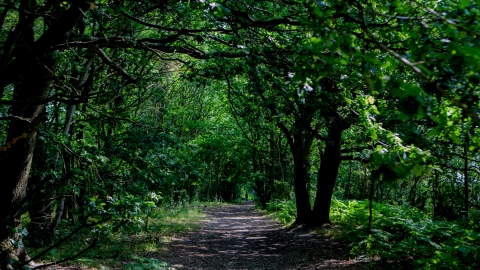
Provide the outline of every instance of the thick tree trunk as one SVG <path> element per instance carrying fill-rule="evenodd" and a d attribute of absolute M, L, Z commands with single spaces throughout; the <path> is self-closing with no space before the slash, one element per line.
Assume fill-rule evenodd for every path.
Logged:
<path fill-rule="evenodd" d="M 20 230 L 22 226 L 20 208 L 23 206 L 32 159 L 37 130 L 44 121 L 41 114 L 45 105 L 36 105 L 29 103 L 17 103 L 11 107 L 12 119 L 9 124 L 6 143 L 0 150 L 0 174 L 2 178 L 2 188 L 0 192 L 0 227 L 1 263 L 0 267 L 9 269 L 14 259 L 25 260 L 29 259 L 21 244 L 21 236 L 14 229 Z M 52 62 L 47 55 L 33 55 L 31 49 L 33 42 L 33 18 L 25 12 L 21 12 L 19 22 L 23 28 L 17 43 L 16 59 L 17 63 L 21 63 L 23 68 L 20 76 L 24 80 L 14 84 L 13 101 L 44 99 L 48 93 L 50 83 L 44 77 L 51 76 Z M 32 3 L 28 1 L 22 1 L 21 6 L 26 9 L 31 7 Z"/>
<path fill-rule="evenodd" d="M 334 127 L 329 130 L 328 136 L 325 142 L 325 149 L 321 157 L 321 162 L 317 177 L 317 188 L 315 201 L 313 211 L 313 217 L 311 221 L 311 225 L 320 225 L 330 222 L 329 215 L 331 200 L 341 160 L 341 136 L 342 132 L 345 128 Z"/>
<path fill-rule="evenodd" d="M 33 23 L 36 18 L 30 10 L 36 6 L 36 1 L 30 0 L 22 0 L 20 3 L 18 28 L 15 52 L 16 59 L 7 67 L 3 68 L 0 77 L 0 87 L 2 88 L 14 82 L 13 100 L 18 102 L 11 106 L 11 118 L 8 129 L 6 142 L 0 150 L 0 174 L 2 178 L 2 186 L 0 193 L 0 268 L 5 269 L 11 268 L 12 262 L 17 259 L 21 261 L 28 260 L 28 256 L 22 247 L 20 235 L 13 230 L 21 231 L 21 213 L 20 208 L 23 206 L 32 159 L 37 130 L 46 121 L 41 115 L 45 104 L 34 104 L 36 100 L 42 100 L 47 96 L 50 84 L 49 80 L 53 75 L 53 62 L 46 52 L 49 47 L 62 39 L 65 33 L 71 29 L 84 13 L 78 5 L 72 5 L 70 9 L 34 43 Z M 88 8 L 86 3 L 84 8 Z"/>
<path fill-rule="evenodd" d="M 297 130 L 293 137 L 293 143 L 290 147 L 293 155 L 294 167 L 294 188 L 297 211 L 297 216 L 294 224 L 305 224 L 309 223 L 312 216 L 312 213 L 309 194 L 307 190 L 307 184 L 309 176 L 310 160 L 309 160 L 313 138 L 312 136 L 309 136 L 304 133 L 299 125 L 295 127 Z"/>
<path fill-rule="evenodd" d="M 297 212 L 295 224 L 307 224 L 310 219 L 312 210 L 311 209 L 310 198 L 306 186 L 309 175 L 308 169 L 310 168 L 309 159 L 313 138 L 306 127 L 309 127 L 312 121 L 312 113 L 305 112 L 295 116 L 295 121 L 293 125 L 290 129 L 281 121 L 274 103 L 269 103 L 268 107 L 276 120 L 277 125 L 284 134 L 287 140 L 291 152 L 293 156 L 294 168 L 294 177 L 293 182 Z M 261 99 L 265 102 L 268 100 L 261 94 Z"/>
<path fill-rule="evenodd" d="M 22 205 L 26 190 L 33 154 L 34 146 L 37 130 L 44 121 L 40 115 L 45 105 L 22 104 L 24 106 L 12 106 L 11 111 L 16 119 L 10 121 L 6 143 L 0 154 L 0 175 L 2 175 L 2 188 L 0 192 L 0 218 L 1 222 L 0 235 L 0 240 L 2 243 L 2 255 L 6 255 L 9 249 L 16 247 L 8 244 L 11 240 L 18 241 L 17 237 L 13 233 L 12 228 L 21 226 L 19 209 Z M 15 85 L 14 96 L 14 100 L 21 100 L 23 99 L 36 100 L 45 98 L 49 88 L 49 82 L 41 79 L 32 79 Z M 42 63 L 37 63 L 25 69 L 25 77 L 27 78 L 34 74 L 40 77 L 46 77 L 50 72 L 45 67 L 52 66 L 47 63 L 48 59 L 44 58 Z"/>

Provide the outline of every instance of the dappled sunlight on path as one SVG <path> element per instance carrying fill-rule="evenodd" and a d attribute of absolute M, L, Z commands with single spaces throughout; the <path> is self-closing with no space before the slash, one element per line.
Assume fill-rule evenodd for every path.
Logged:
<path fill-rule="evenodd" d="M 207 219 L 199 231 L 187 233 L 178 238 L 173 240 L 168 252 L 157 259 L 170 263 L 175 269 L 367 269 L 367 265 L 348 260 L 348 248 L 341 244 L 318 236 L 308 231 L 302 231 L 288 232 L 278 223 L 254 209 L 253 202 L 240 205 L 230 205 L 218 208 L 206 208 Z"/>

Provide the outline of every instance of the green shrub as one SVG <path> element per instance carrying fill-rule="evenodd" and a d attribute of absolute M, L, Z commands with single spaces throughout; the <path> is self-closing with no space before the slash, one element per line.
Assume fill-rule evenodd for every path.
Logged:
<path fill-rule="evenodd" d="M 275 200 L 268 203 L 267 204 L 266 211 L 270 213 L 274 213 L 279 221 L 284 225 L 287 226 L 291 224 L 294 221 L 296 217 L 296 209 L 295 202 L 292 200 L 282 201 L 284 200 Z"/>
<path fill-rule="evenodd" d="M 423 269 L 480 269 L 480 211 L 470 211 L 468 219 L 462 219 L 455 221 L 435 221 L 416 208 L 405 205 L 392 205 L 377 203 L 373 203 L 373 210 L 371 232 L 367 232 L 369 216 L 369 200 L 359 201 L 344 201 L 333 199 L 331 204 L 330 215 L 331 220 L 339 225 L 326 230 L 334 230 L 342 232 L 340 236 L 353 243 L 351 253 L 355 256 L 377 257 L 387 261 L 413 261 L 414 268 Z M 291 224 L 295 219 L 296 210 L 294 200 L 287 201 L 273 201 L 267 204 L 267 211 L 276 215 L 279 221 L 286 225 Z M 339 235 L 337 232 L 331 235 Z"/>
<path fill-rule="evenodd" d="M 422 212 L 413 207 L 374 203 L 371 234 L 367 234 L 368 215 L 368 201 L 345 201 L 333 200 L 331 211 L 332 221 L 340 223 L 346 229 L 349 239 L 353 239 L 354 243 L 352 254 L 357 255 L 366 255 L 370 257 L 379 257 L 386 260 L 395 261 L 413 259 L 415 267 L 425 269 L 478 269 L 480 265 L 480 234 L 478 228 L 479 212 L 471 212 L 469 221 L 461 220 L 454 222 L 434 221 Z"/>

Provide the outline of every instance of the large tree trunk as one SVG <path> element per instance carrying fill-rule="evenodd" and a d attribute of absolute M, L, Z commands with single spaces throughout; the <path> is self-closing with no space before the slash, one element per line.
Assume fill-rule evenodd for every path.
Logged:
<path fill-rule="evenodd" d="M 306 187 L 309 176 L 310 160 L 309 160 L 313 138 L 313 137 L 307 129 L 310 125 L 312 121 L 312 113 L 302 113 L 295 116 L 295 121 L 293 125 L 290 129 L 281 121 L 274 103 L 268 103 L 268 107 L 276 120 L 277 125 L 284 134 L 287 140 L 291 152 L 293 156 L 294 168 L 294 189 L 297 212 L 297 216 L 294 224 L 305 224 L 309 223 L 312 211 L 310 201 L 310 197 Z M 261 94 L 261 99 L 265 102 L 268 100 Z"/>
<path fill-rule="evenodd" d="M 34 104 L 39 102 L 34 102 L 43 99 L 48 95 L 51 77 L 53 76 L 53 61 L 46 51 L 52 45 L 61 40 L 66 32 L 70 30 L 84 14 L 80 7 L 73 4 L 70 9 L 35 42 L 33 28 L 35 17 L 31 11 L 36 5 L 36 1 L 32 0 L 20 0 L 18 28 L 19 32 L 15 50 L 16 59 L 3 70 L 0 76 L 0 87 L 2 88 L 14 82 L 13 100 L 15 104 L 11 106 L 11 118 L 8 129 L 6 142 L 0 150 L 0 174 L 2 178 L 2 186 L 0 193 L 0 268 L 5 269 L 12 268 L 11 264 L 18 259 L 22 261 L 28 260 L 28 256 L 22 247 L 20 234 L 15 233 L 15 227 L 17 232 L 21 231 L 21 208 L 25 204 L 24 200 L 32 159 L 37 130 L 46 121 L 42 115 L 44 104 Z"/>
<path fill-rule="evenodd" d="M 294 224 L 306 224 L 310 222 L 312 212 L 309 194 L 307 190 L 307 184 L 309 176 L 310 160 L 309 160 L 313 138 L 313 137 L 305 131 L 302 132 L 302 125 L 300 124 L 294 127 L 293 143 L 290 146 L 293 155 L 294 167 L 294 188 L 297 211 L 297 216 Z"/>
<path fill-rule="evenodd" d="M 333 127 L 329 130 L 327 139 L 325 142 L 325 149 L 321 157 L 321 162 L 317 177 L 317 188 L 315 201 L 313 211 L 313 217 L 311 221 L 311 225 L 320 225 L 330 222 L 329 215 L 331 200 L 341 160 L 341 137 L 342 131 L 346 128 L 342 127 Z"/>
<path fill-rule="evenodd" d="M 11 106 L 11 118 L 8 129 L 6 142 L 0 151 L 0 174 L 2 178 L 2 188 L 0 192 L 0 228 L 1 262 L 0 267 L 9 269 L 14 259 L 22 261 L 29 259 L 21 244 L 21 236 L 19 232 L 22 226 L 20 208 L 23 206 L 32 159 L 37 130 L 44 121 L 41 115 L 45 105 L 37 105 L 30 103 L 19 102 Z M 25 12 L 34 5 L 31 1 L 21 1 L 22 8 L 19 18 L 19 25 L 23 26 L 17 42 L 16 61 L 23 67 L 20 76 L 23 80 L 14 84 L 13 101 L 27 100 L 31 101 L 44 99 L 48 93 L 50 84 L 46 77 L 51 76 L 52 62 L 49 56 L 43 55 L 33 55 L 32 48 L 34 39 L 33 28 L 34 17 Z M 17 227 L 17 233 L 14 232 Z"/>
<path fill-rule="evenodd" d="M 21 214 L 19 211 L 22 205 L 27 186 L 27 182 L 30 170 L 37 130 L 44 121 L 40 115 L 45 105 L 22 104 L 24 106 L 12 106 L 11 111 L 15 119 L 10 120 L 6 144 L 2 149 L 3 150 L 0 154 L 0 175 L 2 175 L 2 188 L 0 192 L 0 218 L 1 222 L 0 233 L 0 240 L 2 244 L 2 257 L 10 253 L 16 246 L 9 244 L 19 240 L 13 233 L 13 228 L 17 227 L 21 227 Z M 46 68 L 52 66 L 46 63 L 50 60 L 46 57 L 42 59 L 42 63 L 37 63 L 25 67 L 25 75 L 26 81 L 15 85 L 14 94 L 14 100 L 37 100 L 45 98 L 48 92 L 50 83 L 44 79 L 34 79 L 30 76 L 46 77 L 51 72 Z"/>

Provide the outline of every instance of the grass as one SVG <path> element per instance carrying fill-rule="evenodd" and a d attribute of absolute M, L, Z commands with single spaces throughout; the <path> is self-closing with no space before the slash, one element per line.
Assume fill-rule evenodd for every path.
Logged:
<path fill-rule="evenodd" d="M 176 207 L 172 205 L 159 207 L 150 213 L 149 217 L 143 216 L 143 221 L 113 230 L 103 236 L 97 247 L 87 252 L 69 263 L 71 265 L 79 266 L 83 268 L 96 269 L 170 269 L 167 264 L 154 258 L 167 251 L 168 244 L 181 233 L 199 229 L 201 221 L 206 217 L 202 210 L 205 206 L 210 207 L 217 207 L 223 205 L 223 203 L 215 202 L 199 202 L 186 205 L 182 204 Z M 66 244 L 56 249 L 52 250 L 42 257 L 42 262 L 54 262 L 62 258 L 68 257 L 83 249 L 87 244 L 92 236 L 92 230 L 87 230 L 78 234 Z M 58 231 L 60 235 L 68 233 L 69 227 L 65 227 Z M 31 254 L 35 256 L 35 251 Z"/>

